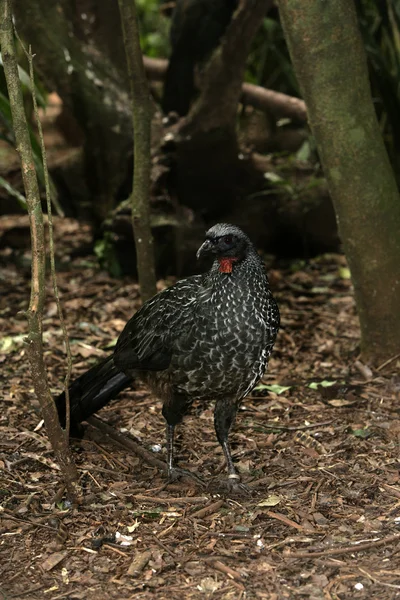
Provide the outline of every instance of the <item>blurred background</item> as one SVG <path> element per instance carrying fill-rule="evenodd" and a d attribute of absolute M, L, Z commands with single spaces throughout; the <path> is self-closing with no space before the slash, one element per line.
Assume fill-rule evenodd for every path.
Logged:
<path fill-rule="evenodd" d="M 151 210 L 158 276 L 181 275 L 195 271 L 195 250 L 207 226 L 220 220 L 242 225 L 265 255 L 301 259 L 340 250 L 335 217 L 286 46 L 275 2 L 265 3 L 263 14 L 257 14 L 249 0 L 238 14 L 236 0 L 137 0 L 142 45 L 153 105 Z M 54 212 L 69 227 L 72 219 L 85 226 L 85 234 L 75 250 L 79 254 L 95 253 L 97 261 L 113 275 L 135 274 L 135 255 L 128 198 L 131 191 L 133 165 L 131 107 L 118 3 L 105 0 L 59 0 L 50 4 L 46 0 L 14 1 L 17 31 L 35 54 L 36 92 L 41 111 L 51 179 Z M 374 104 L 394 172 L 399 177 L 400 133 L 400 2 L 396 0 L 357 0 L 358 19 L 367 54 Z M 16 151 L 3 68 L 0 63 L 0 257 L 23 263 L 29 260 L 29 232 L 18 156 Z M 37 168 L 44 200 L 43 177 L 25 58 L 20 47 L 20 69 Z M 225 43 L 219 61 L 212 60 Z"/>

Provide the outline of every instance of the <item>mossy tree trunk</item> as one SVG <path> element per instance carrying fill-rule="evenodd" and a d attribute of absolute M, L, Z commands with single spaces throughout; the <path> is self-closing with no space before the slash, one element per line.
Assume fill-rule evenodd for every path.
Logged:
<path fill-rule="evenodd" d="M 373 362 L 383 360 L 400 352 L 400 200 L 395 180 L 380 132 L 371 97 L 366 58 L 358 27 L 354 3 L 350 0 L 322 1 L 278 0 L 281 18 L 296 73 L 307 107 L 310 125 L 316 140 L 338 220 L 339 230 L 351 271 L 362 334 L 361 346 L 364 358 Z"/>
<path fill-rule="evenodd" d="M 136 249 L 138 275 L 142 298 L 144 301 L 152 297 L 156 292 L 156 283 L 153 239 L 150 224 L 150 187 L 151 165 L 151 121 L 153 113 L 148 82 L 145 72 L 141 50 L 135 0 L 118 0 L 126 55 L 127 69 L 130 82 L 132 109 L 134 156 L 133 182 L 131 198 L 132 223 Z"/>

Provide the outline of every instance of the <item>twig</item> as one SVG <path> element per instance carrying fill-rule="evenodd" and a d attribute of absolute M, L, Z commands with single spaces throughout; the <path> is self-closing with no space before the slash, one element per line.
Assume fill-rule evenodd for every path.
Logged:
<path fill-rule="evenodd" d="M 376 369 L 378 372 L 398 358 L 400 357 L 400 353 L 399 353 L 394 356 L 390 358 L 383 363 L 378 367 Z"/>
<path fill-rule="evenodd" d="M 40 590 L 44 587 L 44 584 L 38 584 L 34 586 L 27 590 L 19 592 L 18 594 L 13 594 L 7 597 L 10 598 L 18 598 L 20 597 L 29 595 Z"/>
<path fill-rule="evenodd" d="M 271 511 L 267 511 L 266 514 L 270 517 L 280 521 L 287 525 L 296 529 L 300 531 L 304 531 L 304 527 L 295 522 L 284 515 Z"/>
<path fill-rule="evenodd" d="M 262 424 L 262 428 L 263 427 L 270 429 L 278 429 L 284 431 L 299 431 L 326 426 L 332 423 L 333 421 L 334 420 L 329 420 L 331 421 L 327 421 L 313 424 L 306 425 L 292 426 L 284 426 L 268 424 Z"/>
<path fill-rule="evenodd" d="M 195 518 L 202 518 L 217 511 L 225 504 L 225 500 L 221 499 L 191 514 L 190 517 Z"/>
<path fill-rule="evenodd" d="M 153 535 L 153 538 L 155 542 L 160 547 L 175 560 L 176 560 L 176 555 L 164 544 L 160 541 L 156 535 Z"/>
<path fill-rule="evenodd" d="M 95 416 L 92 416 L 86 420 L 91 425 L 108 435 L 112 439 L 125 448 L 131 450 L 145 462 L 157 468 L 164 473 L 167 473 L 167 464 L 157 458 L 150 452 L 146 450 L 139 444 L 119 432 L 111 426 Z"/>
<path fill-rule="evenodd" d="M 400 589 L 400 585 L 390 584 L 392 583 L 382 581 L 371 574 L 367 571 L 360 567 L 358 567 L 359 571 L 373 581 L 373 582 L 381 585 L 387 587 L 394 589 Z"/>
<path fill-rule="evenodd" d="M 210 499 L 206 496 L 194 497 L 171 497 L 167 498 L 159 497 L 154 497 L 143 495 L 132 495 L 131 497 L 138 501 L 143 502 L 148 502 L 154 504 L 198 504 L 206 502 Z"/>
<path fill-rule="evenodd" d="M 126 556 L 126 551 L 124 551 L 120 549 L 115 547 L 108 543 L 104 543 L 101 548 L 108 549 L 121 556 L 127 557 Z"/>
<path fill-rule="evenodd" d="M 260 538 L 261 536 L 257 534 L 255 535 L 250 533 L 240 532 L 220 532 L 210 531 L 205 534 L 209 537 L 225 539 L 239 539 L 256 540 Z"/>
<path fill-rule="evenodd" d="M 237 571 L 231 568 L 220 561 L 219 560 L 211 559 L 210 560 L 206 559 L 208 563 L 209 562 L 210 562 L 211 566 L 217 570 L 225 574 L 232 579 L 238 581 L 242 581 L 242 575 Z"/>
<path fill-rule="evenodd" d="M 72 358 L 69 340 L 60 300 L 57 282 L 55 262 L 54 237 L 51 196 L 46 150 L 44 140 L 43 131 L 38 109 L 35 87 L 32 50 L 30 45 L 28 52 L 25 48 L 16 31 L 15 33 L 28 60 L 29 66 L 29 72 L 31 87 L 31 92 L 36 120 L 40 141 L 43 165 L 49 231 L 49 245 L 50 267 L 54 294 L 55 298 L 66 350 L 67 360 L 67 370 L 64 382 L 65 389 L 66 411 L 66 417 L 65 434 L 67 439 L 69 439 L 70 423 L 70 408 L 69 385 L 72 369 Z"/>
<path fill-rule="evenodd" d="M 334 548 L 316 552 L 292 552 L 288 551 L 284 553 L 291 558 L 317 558 L 325 556 L 332 556 L 350 553 L 359 552 L 392 543 L 400 540 L 400 533 L 378 540 L 355 545 L 342 547 L 343 548 Z"/>

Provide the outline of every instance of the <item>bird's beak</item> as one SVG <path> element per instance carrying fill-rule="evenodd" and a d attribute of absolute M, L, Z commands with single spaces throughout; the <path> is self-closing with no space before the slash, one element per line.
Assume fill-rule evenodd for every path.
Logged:
<path fill-rule="evenodd" d="M 209 240 L 205 240 L 203 244 L 201 245 L 196 254 L 197 259 L 199 259 L 204 256 L 213 252 L 214 247 L 213 246 L 212 242 Z"/>

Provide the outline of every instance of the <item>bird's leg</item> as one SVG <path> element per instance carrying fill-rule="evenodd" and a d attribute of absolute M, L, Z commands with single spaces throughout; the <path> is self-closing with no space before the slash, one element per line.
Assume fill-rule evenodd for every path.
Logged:
<path fill-rule="evenodd" d="M 214 414 L 214 424 L 217 438 L 223 450 L 226 461 L 228 473 L 228 477 L 227 481 L 223 482 L 223 487 L 228 494 L 243 495 L 249 493 L 246 487 L 241 483 L 239 475 L 233 463 L 228 437 L 230 429 L 235 419 L 238 407 L 235 401 L 229 399 L 217 401 Z"/>
<path fill-rule="evenodd" d="M 229 443 L 228 439 L 221 441 L 220 443 L 222 447 L 225 457 L 227 465 L 228 475 L 228 479 L 240 481 L 240 476 L 234 466 Z"/>
<path fill-rule="evenodd" d="M 166 428 L 167 458 L 168 480 L 172 482 L 183 476 L 189 477 L 195 480 L 200 485 L 204 487 L 204 482 L 195 474 L 175 466 L 174 453 L 174 434 L 176 425 L 181 421 L 184 413 L 184 409 L 187 408 L 187 402 L 179 396 L 178 398 L 174 397 L 174 402 L 170 404 L 165 403 L 162 410 L 163 415 L 167 422 Z"/>
<path fill-rule="evenodd" d="M 174 469 L 174 435 L 175 425 L 170 425 L 172 424 L 167 423 L 166 429 L 167 451 L 167 460 L 168 474 L 168 478 L 171 479 L 171 475 Z"/>

